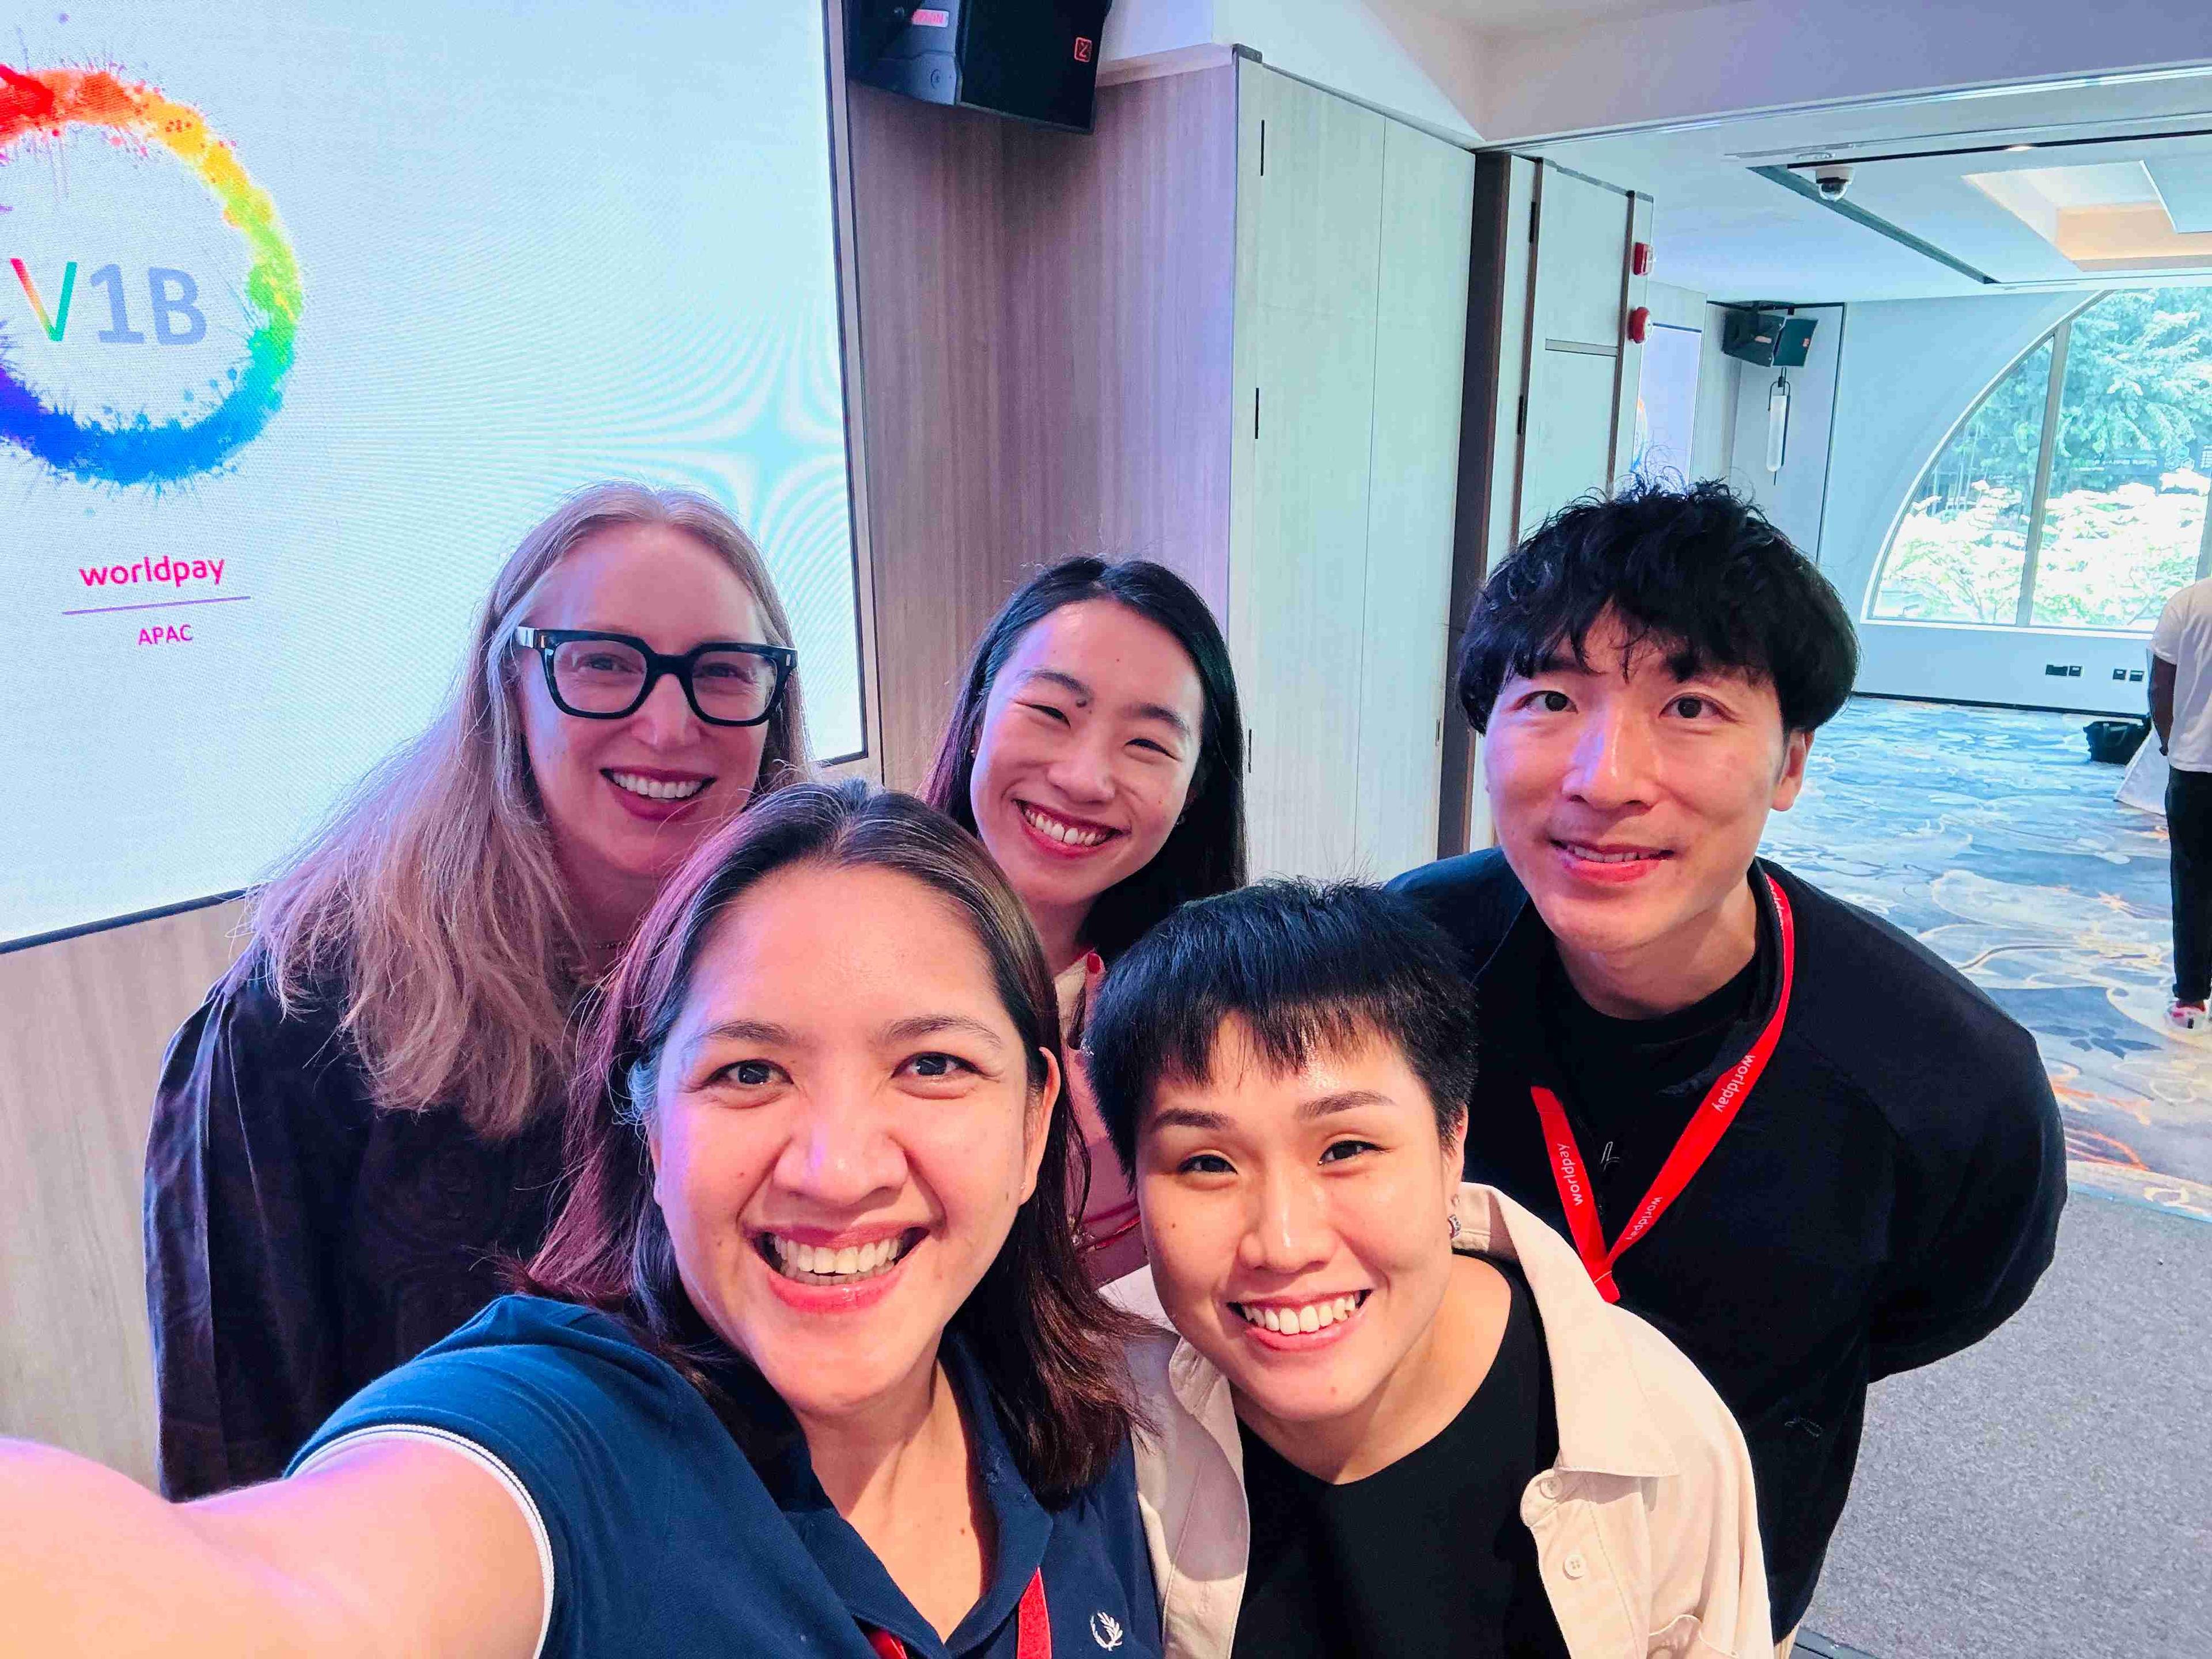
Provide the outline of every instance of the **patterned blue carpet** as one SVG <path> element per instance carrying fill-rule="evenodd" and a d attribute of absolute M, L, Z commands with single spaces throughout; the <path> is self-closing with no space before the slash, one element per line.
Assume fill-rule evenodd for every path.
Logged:
<path fill-rule="evenodd" d="M 1826 890 L 1865 906 L 1917 938 L 1972 978 L 2035 1034 L 2065 1116 L 2075 1184 L 2212 1219 L 2212 1039 L 2172 1034 L 2163 1024 L 2172 975 L 2166 833 L 2163 817 L 2122 805 L 2114 799 L 2123 769 L 2088 761 L 2081 731 L 2088 717 L 1856 698 L 1815 740 L 1805 790 L 1792 811 L 1771 817 L 1763 851 Z"/>

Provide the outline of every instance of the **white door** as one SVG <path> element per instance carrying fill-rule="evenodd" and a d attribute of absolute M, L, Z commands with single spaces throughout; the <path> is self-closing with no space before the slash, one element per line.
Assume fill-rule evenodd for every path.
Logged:
<path fill-rule="evenodd" d="M 1590 491 L 1610 488 L 1621 388 L 1622 313 L 1632 202 L 1626 193 L 1548 166 L 1542 167 L 1530 307 L 1529 368 L 1517 522 L 1523 537 L 1559 507 Z"/>
<path fill-rule="evenodd" d="M 1472 155 L 1400 123 L 1386 123 L 1364 619 L 1355 840 L 1362 874 L 1383 879 L 1435 857 L 1442 736 L 1447 693 L 1449 607 L 1474 171 Z"/>
<path fill-rule="evenodd" d="M 1358 870 L 1358 791 L 1379 244 L 1386 121 L 1374 112 L 1247 62 L 1240 76 L 1239 270 L 1237 354 L 1243 400 L 1237 441 L 1247 452 L 1232 483 L 1231 647 L 1249 733 L 1248 801 L 1253 874 L 1349 875 Z"/>

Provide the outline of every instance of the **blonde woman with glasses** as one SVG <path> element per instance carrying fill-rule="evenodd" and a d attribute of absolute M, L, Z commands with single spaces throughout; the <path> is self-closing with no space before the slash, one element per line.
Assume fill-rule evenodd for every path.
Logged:
<path fill-rule="evenodd" d="M 341 1401 L 460 1326 L 501 1291 L 499 1261 L 533 1255 L 547 1229 L 562 1159 L 559 1104 L 573 1065 L 572 1015 L 672 872 L 709 830 L 810 769 L 791 629 L 758 550 L 728 514 L 698 496 L 609 483 L 576 494 L 525 538 L 493 583 L 457 689 L 428 731 L 392 755 L 251 900 L 249 947 L 172 1042 L 154 1109 L 145 1196 L 149 1302 L 157 1361 L 162 1487 L 181 1500 L 273 1477 Z"/>

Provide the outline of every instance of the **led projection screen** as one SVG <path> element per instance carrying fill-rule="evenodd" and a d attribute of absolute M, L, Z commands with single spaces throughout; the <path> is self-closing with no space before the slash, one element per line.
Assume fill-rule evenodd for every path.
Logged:
<path fill-rule="evenodd" d="M 264 871 L 380 757 L 423 726 L 447 690 L 489 577 L 526 529 L 577 485 L 611 477 L 699 490 L 728 507 L 762 543 L 794 623 L 817 754 L 831 758 L 861 748 L 860 686 L 836 269 L 823 10 L 817 0 L 748 0 L 742 6 L 429 3 L 342 8 L 266 0 L 48 0 L 0 40 L 0 648 L 9 664 L 0 755 L 13 785 L 0 833 L 0 944 L 243 887 Z"/>

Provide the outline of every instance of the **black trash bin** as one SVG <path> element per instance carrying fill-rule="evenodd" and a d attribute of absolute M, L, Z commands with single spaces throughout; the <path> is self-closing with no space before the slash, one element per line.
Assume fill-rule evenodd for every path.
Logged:
<path fill-rule="evenodd" d="M 2108 719 L 2093 721 L 2083 729 L 2091 760 L 2097 762 L 2124 765 L 2130 762 L 2152 728 L 2148 720 Z"/>

